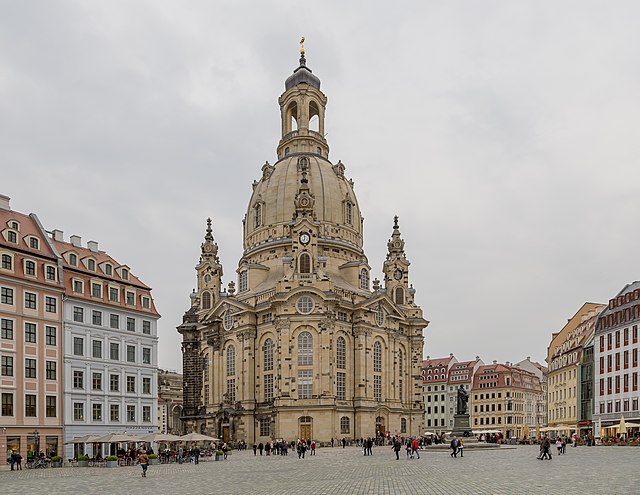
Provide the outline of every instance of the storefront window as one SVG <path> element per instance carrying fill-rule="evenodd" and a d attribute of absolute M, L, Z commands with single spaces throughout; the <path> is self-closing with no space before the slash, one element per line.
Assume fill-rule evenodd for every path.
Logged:
<path fill-rule="evenodd" d="M 46 441 L 46 449 L 45 454 L 46 452 L 47 456 L 54 457 L 52 456 L 58 455 L 58 436 L 47 436 L 45 437 Z"/>
<path fill-rule="evenodd" d="M 16 452 L 20 452 L 20 437 L 16 436 L 15 437 L 7 436 L 7 457 L 14 449 Z"/>

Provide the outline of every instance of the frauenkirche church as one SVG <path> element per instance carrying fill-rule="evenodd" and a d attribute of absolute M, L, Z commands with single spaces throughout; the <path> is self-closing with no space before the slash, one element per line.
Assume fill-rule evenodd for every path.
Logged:
<path fill-rule="evenodd" d="M 191 296 L 191 305 L 178 329 L 183 338 L 184 416 L 186 429 L 233 441 L 264 442 L 273 439 L 311 438 L 321 442 L 374 436 L 380 432 L 421 435 L 424 419 L 422 383 L 423 331 L 428 324 L 415 301 L 403 242 L 396 217 L 383 266 L 384 283 L 370 279 L 370 267 L 363 249 L 363 220 L 351 180 L 345 178 L 345 165 L 331 162 L 324 130 L 326 100 L 318 77 L 307 67 L 303 47 L 299 66 L 285 82 L 285 91 L 280 97 L 282 136 L 277 148 L 276 164 L 264 163 L 260 180 L 255 181 L 243 224 L 243 255 L 237 267 L 237 282 L 222 288 L 223 272 L 209 219 L 197 269 L 197 289 Z"/>

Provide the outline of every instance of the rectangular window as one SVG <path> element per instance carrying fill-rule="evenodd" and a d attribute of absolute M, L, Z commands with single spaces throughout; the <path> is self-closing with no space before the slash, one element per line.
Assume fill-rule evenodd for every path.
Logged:
<path fill-rule="evenodd" d="M 633 367 L 637 367 L 638 365 L 638 349 L 636 348 L 635 347 L 632 351 L 632 365 Z"/>
<path fill-rule="evenodd" d="M 601 356 L 599 359 L 600 374 L 603 374 L 604 372 L 604 356 Z"/>
<path fill-rule="evenodd" d="M 127 291 L 126 294 L 126 304 L 131 306 L 135 305 L 135 293 Z"/>
<path fill-rule="evenodd" d="M 624 344 L 625 346 L 629 344 L 629 328 L 625 328 L 624 331 Z"/>
<path fill-rule="evenodd" d="M 235 403 L 236 399 L 235 383 L 235 379 L 229 378 L 231 379 L 227 379 L 227 400 L 232 403 Z"/>
<path fill-rule="evenodd" d="M 14 326 L 13 320 L 6 319 L 2 318 L 0 322 L 0 338 L 9 340 L 13 340 Z"/>
<path fill-rule="evenodd" d="M 623 354 L 623 365 L 626 370 L 629 366 L 629 351 L 627 350 L 625 350 Z"/>
<path fill-rule="evenodd" d="M 135 331 L 135 318 L 127 317 L 126 322 L 126 327 L 127 331 Z"/>
<path fill-rule="evenodd" d="M 130 422 L 136 422 L 135 406 L 136 405 L 127 405 L 127 421 Z"/>
<path fill-rule="evenodd" d="M 13 401 L 13 393 L 1 393 L 1 416 L 14 416 L 13 410 L 14 406 Z"/>
<path fill-rule="evenodd" d="M 57 339 L 56 337 L 57 331 L 56 327 L 48 326 L 46 326 L 45 344 L 47 345 L 56 346 L 57 344 Z"/>
<path fill-rule="evenodd" d="M 610 372 L 612 371 L 613 364 L 613 359 L 612 355 L 608 355 L 607 358 L 607 371 Z"/>
<path fill-rule="evenodd" d="M 607 350 L 611 350 L 612 348 L 612 334 L 610 333 L 608 334 L 607 335 Z"/>
<path fill-rule="evenodd" d="M 308 399 L 312 398 L 313 392 L 313 370 L 298 370 L 298 395 L 299 399 Z"/>
<path fill-rule="evenodd" d="M 620 346 L 620 332 L 618 329 L 615 333 L 615 344 L 616 348 L 619 348 Z"/>
<path fill-rule="evenodd" d="M 91 284 L 92 296 L 95 298 L 102 298 L 102 285 L 98 283 L 93 283 Z"/>
<path fill-rule="evenodd" d="M 57 417 L 57 397 L 48 395 L 45 399 L 45 405 L 46 417 L 53 418 Z"/>
<path fill-rule="evenodd" d="M 96 403 L 95 402 L 92 406 L 92 420 L 95 421 L 102 421 L 102 404 Z"/>
<path fill-rule="evenodd" d="M 32 323 L 25 323 L 25 342 L 31 343 L 35 343 L 36 341 L 36 337 L 37 329 L 36 324 Z"/>
<path fill-rule="evenodd" d="M 54 297 L 45 296 L 45 311 L 51 313 L 56 313 L 57 311 L 57 299 Z"/>
<path fill-rule="evenodd" d="M 93 310 L 92 313 L 92 321 L 93 325 L 100 326 L 102 326 L 102 313 L 101 311 Z"/>
<path fill-rule="evenodd" d="M 0 289 L 0 302 L 3 304 L 12 305 L 14 304 L 13 299 L 13 289 L 4 287 L 3 287 L 1 288 Z"/>
<path fill-rule="evenodd" d="M 269 401 L 273 400 L 274 393 L 274 389 L 273 374 L 265 374 L 264 377 L 264 400 Z"/>
<path fill-rule="evenodd" d="M 605 391 L 604 378 L 601 378 L 599 384 L 599 395 L 601 395 L 601 396 L 605 394 Z"/>
<path fill-rule="evenodd" d="M 142 421 L 145 422 L 151 422 L 151 407 L 149 406 L 143 406 L 143 414 Z"/>
<path fill-rule="evenodd" d="M 37 309 L 37 296 L 35 293 L 25 292 L 25 300 L 24 304 L 26 309 Z"/>
<path fill-rule="evenodd" d="M 260 436 L 265 437 L 270 437 L 271 435 L 271 420 L 267 418 L 264 418 L 259 420 L 260 430 Z"/>
<path fill-rule="evenodd" d="M 151 348 L 149 348 L 143 347 L 142 352 L 142 363 L 145 364 L 151 364 Z"/>
<path fill-rule="evenodd" d="M 126 376 L 126 392 L 129 393 L 135 393 L 135 376 Z"/>
<path fill-rule="evenodd" d="M 110 391 L 117 392 L 119 391 L 119 375 L 115 374 L 111 374 L 110 377 Z"/>
<path fill-rule="evenodd" d="M 616 371 L 620 370 L 620 353 L 616 353 L 615 356 L 615 367 Z"/>
<path fill-rule="evenodd" d="M 119 302 L 119 290 L 116 288 L 110 287 L 109 290 L 109 300 L 115 302 Z"/>
<path fill-rule="evenodd" d="M 35 276 L 36 274 L 36 263 L 30 260 L 26 260 L 25 263 L 25 275 L 30 276 Z"/>
<path fill-rule="evenodd" d="M 55 267 L 50 266 L 46 266 L 46 270 L 45 271 L 47 280 L 56 280 L 56 271 Z"/>
<path fill-rule="evenodd" d="M 7 254 L 3 254 L 2 257 L 2 263 L 1 265 L 3 269 L 9 270 L 13 270 L 12 265 L 12 258 L 11 256 Z M 11 237 L 12 232 L 9 232 L 9 236 Z"/>
<path fill-rule="evenodd" d="M 624 388 L 624 392 L 628 392 L 629 390 L 629 375 L 625 373 L 623 383 Z"/>
<path fill-rule="evenodd" d="M 36 360 L 31 358 L 26 358 L 25 361 L 25 378 L 36 378 Z"/>
<path fill-rule="evenodd" d="M 37 417 L 36 400 L 36 395 L 26 394 L 25 397 L 25 417 Z"/>
<path fill-rule="evenodd" d="M 142 393 L 145 394 L 151 394 L 151 378 L 147 377 L 143 377 L 142 380 Z"/>
<path fill-rule="evenodd" d="M 78 293 L 83 293 L 83 282 L 78 280 L 74 280 L 73 283 L 73 292 Z"/>
<path fill-rule="evenodd" d="M 142 300 L 142 307 L 146 309 L 149 309 L 150 307 L 150 300 L 148 297 L 144 297 L 143 295 Z"/>
<path fill-rule="evenodd" d="M 14 375 L 13 368 L 13 356 L 8 356 L 4 355 L 0 357 L 1 361 L 1 376 L 12 376 Z"/>
<path fill-rule="evenodd" d="M 134 345 L 127 345 L 126 350 L 127 348 L 126 356 L 127 354 L 127 362 L 135 362 L 136 354 L 136 349 Z"/>
<path fill-rule="evenodd" d="M 98 372 L 93 372 L 92 375 L 92 389 L 95 390 L 102 390 L 102 373 Z"/>
<path fill-rule="evenodd" d="M 74 307 L 73 310 L 73 321 L 78 322 L 83 322 L 84 320 L 84 309 L 80 307 Z"/>
<path fill-rule="evenodd" d="M 57 378 L 57 362 L 55 361 L 48 361 L 47 359 L 46 364 L 46 379 L 49 380 L 56 380 Z"/>
<path fill-rule="evenodd" d="M 73 340 L 73 351 L 74 355 L 79 356 L 84 356 L 84 339 L 80 337 L 74 337 Z"/>
<path fill-rule="evenodd" d="M 76 370 L 77 371 L 73 371 L 73 388 L 76 389 L 84 389 L 84 373 L 85 372 Z"/>
<path fill-rule="evenodd" d="M 84 421 L 84 403 L 80 403 L 77 402 L 73 403 L 73 412 L 74 420 L 77 421 Z"/>
<path fill-rule="evenodd" d="M 92 343 L 92 357 L 97 358 L 102 358 L 102 341 L 98 340 L 93 340 Z"/>
<path fill-rule="evenodd" d="M 142 325 L 143 325 L 142 328 L 143 334 L 151 334 L 151 322 L 146 320 L 143 320 Z"/>
<path fill-rule="evenodd" d="M 637 325 L 634 325 L 632 331 L 632 342 L 635 343 L 633 344 L 638 343 L 638 329 Z"/>
<path fill-rule="evenodd" d="M 110 407 L 110 421 L 117 422 L 119 421 L 119 405 L 117 404 L 111 404 Z"/>
<path fill-rule="evenodd" d="M 342 372 L 338 372 L 336 376 L 336 400 L 346 400 L 346 386 L 345 388 L 346 380 L 346 374 Z"/>
<path fill-rule="evenodd" d="M 119 359 L 119 344 L 117 343 L 110 343 L 110 359 L 113 360 L 118 361 Z"/>
<path fill-rule="evenodd" d="M 633 391 L 637 391 L 638 389 L 638 373 L 636 372 L 635 371 L 632 375 L 632 389 Z"/>
<path fill-rule="evenodd" d="M 379 401 L 381 401 L 382 379 L 380 375 L 374 375 L 374 400 Z"/>
<path fill-rule="evenodd" d="M 119 329 L 119 315 L 115 314 L 110 314 L 110 328 L 115 329 Z"/>

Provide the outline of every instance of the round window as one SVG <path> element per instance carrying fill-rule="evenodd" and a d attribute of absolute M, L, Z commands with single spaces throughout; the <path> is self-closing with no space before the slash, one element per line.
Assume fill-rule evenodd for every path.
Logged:
<path fill-rule="evenodd" d="M 375 317 L 376 324 L 379 326 L 383 326 L 384 322 L 384 311 L 382 307 L 383 306 L 379 306 L 376 312 Z"/>
<path fill-rule="evenodd" d="M 307 314 L 311 313 L 314 307 L 313 300 L 310 296 L 301 296 L 298 300 L 296 304 L 297 311 L 302 314 Z"/>
<path fill-rule="evenodd" d="M 205 275 L 204 279 L 205 283 L 209 283 L 211 281 L 211 277 L 208 273 L 207 275 Z"/>
<path fill-rule="evenodd" d="M 229 310 L 227 310 L 224 315 L 224 319 L 223 321 L 224 327 L 226 330 L 230 330 L 233 326 L 234 320 L 232 312 Z"/>

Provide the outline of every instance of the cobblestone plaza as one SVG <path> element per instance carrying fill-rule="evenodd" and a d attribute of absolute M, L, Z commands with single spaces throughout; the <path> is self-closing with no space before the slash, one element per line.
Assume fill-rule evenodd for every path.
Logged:
<path fill-rule="evenodd" d="M 568 448 L 565 456 L 554 456 L 552 461 L 536 461 L 537 448 L 528 446 L 486 451 L 467 451 L 464 458 L 452 459 L 446 451 L 423 451 L 420 460 L 409 460 L 403 457 L 397 462 L 391 448 L 374 447 L 373 456 L 365 458 L 358 448 L 320 448 L 316 456 L 298 460 L 297 455 L 254 457 L 252 451 L 236 452 L 226 461 L 194 464 L 150 466 L 148 478 L 141 478 L 141 467 L 101 468 L 71 468 L 0 472 L 0 486 L 3 494 L 65 494 L 69 493 L 132 494 L 291 494 L 310 493 L 315 495 L 330 494 L 513 494 L 523 495 L 558 492 L 564 494 L 627 494 L 638 493 L 640 474 L 637 469 L 640 450 L 633 448 L 609 447 L 592 447 Z"/>

